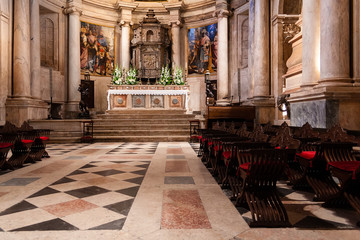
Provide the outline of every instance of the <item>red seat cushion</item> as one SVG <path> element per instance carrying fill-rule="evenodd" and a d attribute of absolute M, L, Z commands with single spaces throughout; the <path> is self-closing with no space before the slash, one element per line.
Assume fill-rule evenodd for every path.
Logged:
<path fill-rule="evenodd" d="M 21 141 L 25 144 L 33 143 L 34 141 L 35 140 L 22 139 Z"/>
<path fill-rule="evenodd" d="M 224 153 L 223 151 L 223 156 L 225 159 L 229 159 L 231 156 L 231 151 L 225 151 Z"/>
<path fill-rule="evenodd" d="M 0 148 L 7 148 L 12 146 L 14 144 L 10 143 L 0 143 Z"/>
<path fill-rule="evenodd" d="M 240 169 L 241 169 L 247 172 L 248 175 L 249 173 L 249 167 L 251 163 L 249 162 L 245 163 L 244 163 L 240 165 L 237 171 L 237 174 L 235 175 L 239 175 L 240 171 Z"/>
<path fill-rule="evenodd" d="M 276 146 L 278 147 L 275 147 L 275 149 L 280 149 L 280 146 Z M 288 147 L 285 147 L 285 149 L 288 149 Z"/>
<path fill-rule="evenodd" d="M 209 140 L 208 145 L 211 146 L 212 144 L 211 140 L 210 142 Z"/>
<path fill-rule="evenodd" d="M 337 162 L 331 162 L 327 164 L 333 167 L 337 168 L 344 171 L 352 172 L 353 174 L 352 178 L 355 179 L 356 179 L 356 171 L 360 166 L 360 161 L 341 161 Z"/>
<path fill-rule="evenodd" d="M 40 139 L 44 141 L 50 140 L 49 139 L 49 137 L 44 136 L 40 136 Z"/>
<path fill-rule="evenodd" d="M 219 147 L 218 145 L 214 147 L 214 151 L 219 152 L 217 151 L 222 150 L 222 147 Z"/>
<path fill-rule="evenodd" d="M 304 151 L 300 153 L 296 153 L 296 155 L 305 159 L 306 159 L 310 160 L 314 158 L 316 154 L 316 151 Z"/>

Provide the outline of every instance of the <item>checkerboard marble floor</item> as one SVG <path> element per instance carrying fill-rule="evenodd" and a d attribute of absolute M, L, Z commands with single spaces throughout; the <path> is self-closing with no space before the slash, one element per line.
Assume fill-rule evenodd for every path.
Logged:
<path fill-rule="evenodd" d="M 308 192 L 293 191 L 283 182 L 279 182 L 279 190 L 289 214 L 290 220 L 294 227 L 275 229 L 250 229 L 247 223 L 250 218 L 249 211 L 243 208 L 236 208 L 227 196 L 227 190 L 222 190 L 196 155 L 199 145 L 183 142 L 165 143 L 106 143 L 84 144 L 56 144 L 48 146 L 49 158 L 17 170 L 0 175 L 0 239 L 140 239 L 340 239 L 358 239 L 360 231 L 355 225 L 359 218 L 352 209 L 326 209 L 321 207 L 321 203 L 311 202 L 312 194 Z"/>

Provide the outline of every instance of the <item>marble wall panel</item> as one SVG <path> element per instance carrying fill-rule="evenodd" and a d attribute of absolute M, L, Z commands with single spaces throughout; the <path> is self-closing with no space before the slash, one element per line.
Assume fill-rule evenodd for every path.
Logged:
<path fill-rule="evenodd" d="M 299 102 L 295 103 L 291 103 L 290 108 L 291 115 L 290 117 L 292 126 L 301 126 L 307 122 L 314 128 L 329 128 L 335 124 L 339 122 L 339 101 L 335 100 L 316 100 L 318 101 Z"/>
<path fill-rule="evenodd" d="M 145 108 L 145 95 L 133 95 L 132 98 L 132 107 L 135 108 Z"/>
<path fill-rule="evenodd" d="M 164 108 L 164 96 L 151 95 L 150 97 L 151 101 L 151 107 L 154 108 Z"/>

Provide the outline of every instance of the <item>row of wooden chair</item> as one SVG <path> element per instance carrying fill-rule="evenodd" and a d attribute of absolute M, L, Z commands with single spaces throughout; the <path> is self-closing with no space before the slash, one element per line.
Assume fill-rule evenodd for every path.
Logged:
<path fill-rule="evenodd" d="M 49 157 L 49 156 L 45 149 L 46 147 L 46 143 L 49 139 L 50 130 L 44 129 L 34 129 L 25 121 L 20 128 L 17 127 L 10 122 L 6 122 L 6 123 L 0 130 L 0 169 L 4 170 L 9 169 L 13 170 L 21 167 L 26 163 L 34 163 L 37 161 L 41 161 L 41 157 Z M 7 159 L 8 153 L 11 149 L 11 157 Z"/>
<path fill-rule="evenodd" d="M 335 202 L 349 202 L 360 215 L 360 199 L 359 166 L 352 172 L 351 178 L 345 173 L 339 173 L 338 165 L 331 163 L 347 161 L 347 165 L 360 163 L 353 157 L 352 146 L 360 141 L 354 137 L 350 136 L 338 125 L 327 131 L 315 131 L 308 123 L 300 128 L 291 128 L 285 123 L 280 126 L 273 126 L 269 125 L 263 126 L 257 125 L 253 132 L 248 131 L 244 123 L 238 130 L 233 124 L 228 127 L 224 124 L 217 123 L 213 129 L 202 131 L 199 137 L 200 145 L 199 155 L 201 155 L 203 161 L 213 174 L 217 176 L 222 187 L 230 187 L 237 205 L 246 203 L 252 214 L 252 221 L 250 226 L 266 226 L 270 227 L 285 226 L 290 226 L 287 215 L 276 189 L 276 181 L 286 174 L 290 184 L 297 188 L 309 186 L 314 189 L 315 195 L 314 200 L 325 201 L 325 206 Z M 340 186 L 334 180 L 334 176 L 340 179 Z"/>

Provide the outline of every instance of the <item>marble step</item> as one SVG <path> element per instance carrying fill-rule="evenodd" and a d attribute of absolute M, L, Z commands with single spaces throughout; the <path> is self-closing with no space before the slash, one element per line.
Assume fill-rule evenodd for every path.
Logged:
<path fill-rule="evenodd" d="M 188 130 L 189 128 L 189 124 L 151 124 L 149 127 L 149 124 L 127 124 L 129 125 L 124 124 L 120 124 L 114 125 L 109 123 L 109 124 L 94 125 L 96 130 L 96 131 L 109 130 L 150 130 L 148 129 L 155 130 L 168 130 L 172 129 L 183 130 Z"/>
<path fill-rule="evenodd" d="M 176 135 L 170 136 L 134 136 L 128 135 L 130 136 L 105 136 L 103 137 L 99 136 L 95 136 L 94 139 L 95 142 L 185 142 L 189 141 L 189 137 L 188 135 L 184 136 L 180 135 L 181 136 L 174 136 Z"/>
<path fill-rule="evenodd" d="M 111 119 L 106 119 L 99 121 L 94 121 L 94 127 L 99 126 L 111 125 L 115 126 L 134 125 L 148 125 L 167 124 L 171 125 L 174 124 L 185 124 L 189 125 L 189 120 L 192 120 L 190 119 L 181 119 L 175 118 L 169 119 L 165 118 L 161 119 L 123 119 L 119 118 L 121 119 L 115 119 L 109 120 Z"/>
<path fill-rule="evenodd" d="M 126 136 L 130 135 L 135 136 L 165 136 L 184 135 L 189 135 L 189 131 L 188 129 L 180 130 L 175 129 L 171 130 L 121 130 L 103 130 L 99 131 L 98 129 L 94 130 L 94 135 L 95 137 L 102 136 Z"/>

